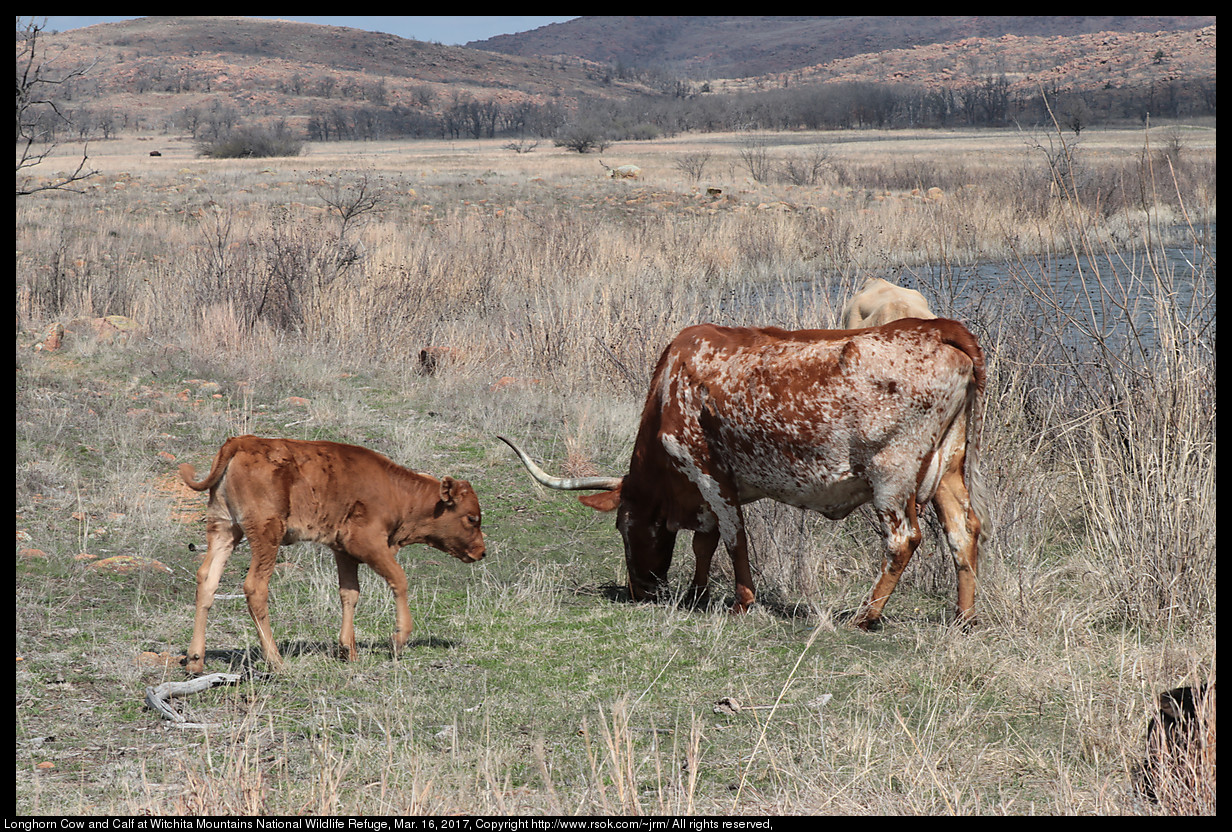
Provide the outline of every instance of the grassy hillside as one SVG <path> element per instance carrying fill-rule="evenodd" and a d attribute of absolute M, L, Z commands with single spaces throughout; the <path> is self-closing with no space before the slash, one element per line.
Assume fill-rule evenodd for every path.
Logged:
<path fill-rule="evenodd" d="M 1034 124 L 1046 118 L 1035 101 L 1042 94 L 1082 112 L 1084 124 L 1214 113 L 1217 34 L 1214 17 L 660 17 L 589 17 L 483 43 L 484 49 L 445 46 L 341 27 L 235 17 L 151 17 L 43 35 L 45 58 L 56 71 L 85 70 L 81 76 L 45 90 L 72 126 L 45 113 L 41 129 L 61 135 L 110 137 L 120 132 L 191 132 L 195 137 L 223 135 L 242 123 L 278 124 L 315 140 L 405 137 L 560 136 L 565 125 L 599 125 L 614 138 L 766 125 L 774 128 L 861 125 Z M 869 120 L 868 113 L 889 108 L 894 116 Z"/>

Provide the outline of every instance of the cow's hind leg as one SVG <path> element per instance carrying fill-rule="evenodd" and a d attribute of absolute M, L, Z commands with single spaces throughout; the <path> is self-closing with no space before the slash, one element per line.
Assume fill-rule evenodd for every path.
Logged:
<path fill-rule="evenodd" d="M 269 583 L 275 567 L 278 549 L 286 528 L 285 523 L 278 519 L 271 519 L 263 523 L 246 529 L 252 551 L 252 558 L 244 584 L 244 590 L 250 615 L 255 624 L 263 655 L 268 665 L 273 669 L 280 669 L 284 663 L 273 637 L 269 617 Z"/>
<path fill-rule="evenodd" d="M 342 620 L 339 640 L 344 658 L 348 661 L 355 661 L 357 657 L 357 647 L 354 626 L 355 611 L 360 594 L 358 575 L 359 562 L 347 553 L 335 551 L 342 612 Z"/>
<path fill-rule="evenodd" d="M 882 573 L 875 585 L 871 595 L 853 623 L 864 630 L 875 630 L 879 628 L 883 609 L 889 597 L 893 592 L 921 539 L 914 498 L 909 498 L 906 502 L 906 509 L 876 510 L 881 525 L 886 550 Z"/>
<path fill-rule="evenodd" d="M 957 572 L 957 620 L 962 624 L 974 622 L 974 601 L 978 572 L 978 541 L 981 529 L 979 520 L 971 505 L 969 493 L 962 475 L 962 457 L 957 460 L 957 468 L 953 467 L 943 476 L 933 501 L 934 506 L 944 529 Z"/>
<path fill-rule="evenodd" d="M 206 622 L 223 572 L 231 554 L 243 535 L 242 530 L 228 519 L 210 518 L 207 522 L 207 552 L 197 572 L 197 585 L 193 634 L 186 657 L 186 670 L 193 674 L 200 674 L 204 672 Z"/>

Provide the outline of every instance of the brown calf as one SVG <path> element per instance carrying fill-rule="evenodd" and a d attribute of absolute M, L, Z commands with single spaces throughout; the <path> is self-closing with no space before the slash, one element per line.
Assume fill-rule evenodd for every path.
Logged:
<path fill-rule="evenodd" d="M 358 564 L 366 563 L 387 581 L 395 597 L 397 626 L 391 640 L 395 651 L 407 643 L 412 629 L 405 572 L 394 557 L 402 546 L 424 543 L 471 564 L 485 556 L 479 501 L 468 482 L 447 477 L 441 480 L 403 468 L 382 455 L 361 447 L 331 442 L 264 438 L 249 435 L 229 438 L 221 448 L 207 477 L 198 482 L 192 465 L 182 464 L 178 471 L 189 488 L 211 491 L 206 514 L 208 550 L 199 569 L 194 630 L 185 665 L 190 673 L 204 673 L 206 620 L 225 565 L 235 546 L 247 535 L 253 555 L 243 588 L 266 662 L 275 669 L 283 664 L 268 621 L 268 587 L 280 545 L 304 541 L 318 542 L 334 550 L 342 607 L 340 642 L 348 661 L 357 655 L 353 621 L 359 595 Z"/>

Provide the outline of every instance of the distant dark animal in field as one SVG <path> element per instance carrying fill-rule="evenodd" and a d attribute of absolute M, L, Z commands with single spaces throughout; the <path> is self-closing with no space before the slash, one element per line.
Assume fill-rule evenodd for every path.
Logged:
<path fill-rule="evenodd" d="M 149 156 L 154 157 L 161 157 L 162 155 L 160 151 L 156 150 L 152 151 L 150 151 Z"/>
<path fill-rule="evenodd" d="M 1208 789 L 1213 792 L 1215 784 L 1216 685 L 1212 684 L 1177 688 L 1160 694 L 1157 712 L 1148 725 L 1146 736 L 1146 756 L 1136 778 L 1136 786 L 1140 794 L 1152 802 L 1164 802 L 1186 806 Z"/>
<path fill-rule="evenodd" d="M 652 378 L 628 472 L 622 477 L 557 478 L 545 473 L 513 442 L 503 437 L 538 482 L 555 489 L 603 491 L 579 499 L 594 509 L 618 512 L 617 526 L 623 537 L 630 593 L 635 600 L 656 595 L 667 578 L 677 531 L 692 530 L 696 562 L 692 594 L 706 596 L 711 559 L 721 539 L 732 558 L 736 585 L 733 612 L 744 612 L 755 600 L 742 506 L 765 497 L 839 519 L 871 501 L 880 525 L 885 547 L 883 573 L 854 622 L 863 629 L 877 628 L 885 604 L 921 539 L 916 504 L 932 501 L 944 527 L 958 573 L 958 618 L 965 623 L 973 618 L 980 523 L 969 496 L 967 468 L 976 451 L 976 425 L 985 375 L 983 353 L 972 335 L 957 321 L 910 319 L 860 331 L 754 329 L 701 325 L 684 329 L 662 353 Z"/>
<path fill-rule="evenodd" d="M 873 327 L 904 318 L 932 319 L 936 317 L 931 311 L 924 296 L 917 291 L 898 286 L 881 278 L 867 280 L 861 288 L 845 305 L 842 314 L 842 327 L 849 329 Z"/>
<path fill-rule="evenodd" d="M 435 375 L 439 371 L 449 365 L 458 362 L 461 358 L 462 354 L 460 350 L 449 347 L 428 346 L 420 350 L 419 357 L 419 374 L 427 376 Z"/>
<path fill-rule="evenodd" d="M 396 628 L 391 640 L 395 651 L 407 643 L 412 629 L 405 572 L 395 558 L 399 548 L 421 542 L 471 564 L 486 555 L 478 498 L 468 482 L 447 477 L 441 480 L 403 468 L 382 455 L 362 447 L 331 442 L 239 436 L 225 441 L 205 479 L 198 481 L 192 465 L 182 464 L 178 473 L 191 489 L 210 492 L 206 516 L 208 550 L 198 572 L 194 629 L 185 664 L 189 673 L 204 673 L 206 619 L 227 561 L 236 545 L 247 535 L 253 556 L 243 588 L 266 662 L 277 669 L 283 663 L 270 628 L 268 609 L 269 584 L 280 545 L 312 540 L 334 550 L 343 612 L 340 642 L 347 660 L 355 660 L 357 651 L 353 622 L 359 594 L 357 567 L 364 562 L 389 583 L 396 603 Z"/>

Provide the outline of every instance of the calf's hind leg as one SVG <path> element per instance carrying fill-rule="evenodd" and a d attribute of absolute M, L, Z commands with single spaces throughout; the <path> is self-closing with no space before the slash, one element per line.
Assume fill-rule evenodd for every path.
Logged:
<path fill-rule="evenodd" d="M 207 552 L 197 572 L 197 584 L 193 633 L 186 658 L 186 670 L 192 674 L 204 674 L 205 642 L 206 621 L 225 566 L 234 548 L 243 537 L 243 530 L 228 519 L 210 518 L 207 522 Z"/>

